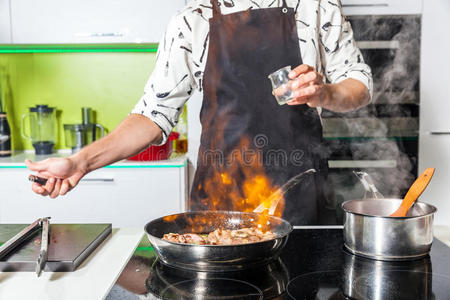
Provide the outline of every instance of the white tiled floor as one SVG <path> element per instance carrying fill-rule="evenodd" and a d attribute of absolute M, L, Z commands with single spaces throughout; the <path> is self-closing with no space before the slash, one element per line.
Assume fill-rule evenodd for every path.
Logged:
<path fill-rule="evenodd" d="M 434 236 L 443 242 L 450 246 L 450 227 L 444 226 L 434 226 Z"/>

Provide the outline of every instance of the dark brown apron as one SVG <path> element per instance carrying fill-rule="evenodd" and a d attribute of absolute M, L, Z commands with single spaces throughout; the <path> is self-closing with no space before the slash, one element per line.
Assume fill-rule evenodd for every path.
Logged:
<path fill-rule="evenodd" d="M 285 66 L 295 67 L 302 64 L 294 9 L 287 7 L 285 0 L 281 8 L 253 9 L 226 15 L 221 15 L 220 4 L 217 0 L 212 0 L 213 16 L 210 20 L 209 49 L 203 84 L 204 94 L 203 104 L 200 117 L 202 125 L 201 145 L 199 151 L 198 164 L 190 199 L 190 210 L 218 209 L 223 210 L 233 210 L 233 197 L 229 197 L 230 193 L 243 194 L 242 185 L 235 184 L 226 188 L 227 192 L 212 200 L 205 188 L 206 182 L 217 176 L 217 172 L 228 172 L 234 181 L 243 183 L 251 172 L 248 168 L 255 168 L 255 161 L 236 167 L 233 159 L 240 156 L 232 152 L 240 149 L 248 152 L 240 155 L 241 160 L 249 153 L 259 153 L 261 167 L 274 184 L 280 186 L 296 175 L 313 167 L 319 172 L 315 175 L 310 175 L 301 183 L 287 193 L 283 217 L 295 225 L 327 223 L 324 219 L 325 200 L 323 188 L 327 174 L 327 164 L 322 147 L 322 126 L 317 110 L 306 105 L 294 106 L 279 106 L 272 94 L 272 88 L 268 75 Z M 219 182 L 214 182 L 218 190 L 222 190 Z M 242 143 L 244 137 L 249 143 Z"/>

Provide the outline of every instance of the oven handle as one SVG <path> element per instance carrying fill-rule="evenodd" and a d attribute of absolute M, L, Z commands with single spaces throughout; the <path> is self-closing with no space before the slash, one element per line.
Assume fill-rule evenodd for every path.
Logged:
<path fill-rule="evenodd" d="M 400 42 L 395 40 L 380 40 L 370 41 L 364 40 L 366 41 L 356 41 L 357 46 L 361 49 L 399 49 L 400 47 Z"/>
<path fill-rule="evenodd" d="M 450 135 L 450 131 L 433 131 L 429 133 L 432 135 Z"/>
<path fill-rule="evenodd" d="M 114 182 L 114 178 L 84 178 L 79 181 L 83 182 Z"/>
<path fill-rule="evenodd" d="M 377 168 L 396 168 L 398 163 L 394 160 L 329 160 L 328 163 L 330 169 L 356 169 Z"/>
<path fill-rule="evenodd" d="M 387 3 L 373 3 L 371 4 L 344 4 L 341 6 L 346 7 L 389 7 L 389 4 Z"/>

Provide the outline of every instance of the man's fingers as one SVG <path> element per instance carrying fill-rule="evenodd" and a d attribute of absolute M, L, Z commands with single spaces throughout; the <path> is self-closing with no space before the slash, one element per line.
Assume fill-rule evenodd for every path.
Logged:
<path fill-rule="evenodd" d="M 296 89 L 300 88 L 306 85 L 315 84 L 321 83 L 323 79 L 321 75 L 316 72 L 312 71 L 311 72 L 305 73 L 301 75 L 296 79 L 291 81 L 291 89 L 295 90 Z"/>
<path fill-rule="evenodd" d="M 77 186 L 83 176 L 80 172 L 79 174 L 76 174 L 69 178 L 64 180 L 62 185 L 60 195 L 64 195 L 70 191 L 75 187 Z"/>
<path fill-rule="evenodd" d="M 295 90 L 292 94 L 293 99 L 300 98 L 315 96 L 318 92 L 320 90 L 320 86 L 316 85 L 312 85 L 299 89 Z"/>
<path fill-rule="evenodd" d="M 42 186 L 49 194 L 52 193 L 53 190 L 55 185 L 56 179 L 52 177 L 47 180 L 46 184 Z"/>
<path fill-rule="evenodd" d="M 304 64 L 302 64 L 294 69 L 289 73 L 289 77 L 290 79 L 294 79 L 298 77 L 300 75 L 304 73 L 306 73 L 312 70 L 314 70 L 314 68 L 308 65 Z"/>
<path fill-rule="evenodd" d="M 314 108 L 318 106 L 319 106 L 320 100 L 319 102 L 319 97 L 315 96 L 311 96 L 313 97 L 309 97 L 297 98 L 286 103 L 289 105 L 303 105 L 305 104 L 309 106 L 310 107 Z"/>
<path fill-rule="evenodd" d="M 286 103 L 289 105 L 301 105 L 305 104 L 309 101 L 308 98 L 304 97 L 305 98 L 298 98 L 291 100 Z"/>
<path fill-rule="evenodd" d="M 274 90 L 273 90 L 272 94 L 275 96 L 281 96 L 285 94 L 288 90 L 289 89 L 287 85 L 283 85 L 279 87 Z"/>
<path fill-rule="evenodd" d="M 63 181 L 61 187 L 60 193 L 58 193 L 62 196 L 66 194 L 70 191 L 71 187 L 69 182 L 70 181 L 66 179 L 64 180 Z"/>
<path fill-rule="evenodd" d="M 33 183 L 32 185 L 32 189 L 36 194 L 40 194 L 41 195 L 45 193 L 46 191 L 42 186 L 36 183 Z"/>
<path fill-rule="evenodd" d="M 61 179 L 57 179 L 56 182 L 54 189 L 50 194 L 50 197 L 53 199 L 59 196 L 61 187 L 62 181 Z"/>

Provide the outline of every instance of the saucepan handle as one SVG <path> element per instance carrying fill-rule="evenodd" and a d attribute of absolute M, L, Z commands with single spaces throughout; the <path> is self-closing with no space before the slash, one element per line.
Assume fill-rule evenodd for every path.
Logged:
<path fill-rule="evenodd" d="M 364 199 L 371 198 L 384 198 L 384 197 L 378 190 L 373 182 L 373 181 L 369 174 L 365 172 L 360 172 L 352 171 L 355 175 L 360 181 L 364 187 L 365 191 Z"/>

